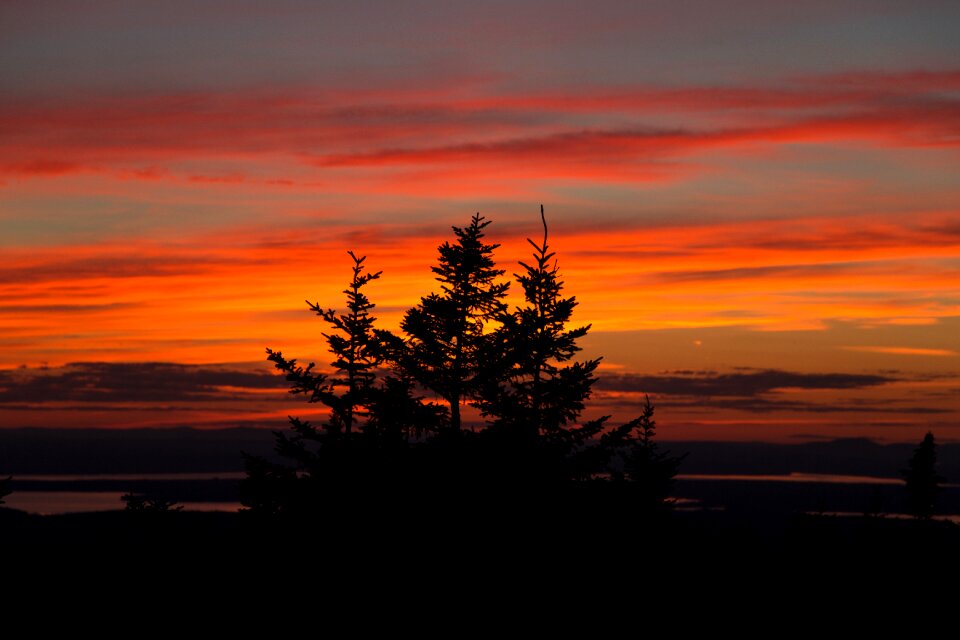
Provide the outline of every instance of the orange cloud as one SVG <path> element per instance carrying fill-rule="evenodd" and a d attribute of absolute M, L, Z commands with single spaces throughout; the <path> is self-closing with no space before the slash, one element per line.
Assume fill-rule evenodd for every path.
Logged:
<path fill-rule="evenodd" d="M 368 255 L 371 266 L 386 272 L 370 291 L 386 326 L 397 327 L 401 312 L 434 288 L 429 266 L 445 233 L 418 225 L 382 225 L 359 233 L 346 225 L 273 231 L 258 227 L 198 235 L 174 245 L 145 241 L 8 250 L 0 267 L 0 340 L 5 366 L 46 361 L 52 364 L 82 359 L 216 362 L 256 360 L 264 347 L 290 343 L 316 354 L 318 324 L 305 310 L 304 297 L 336 307 L 347 271 L 345 252 L 349 248 Z M 960 241 L 947 216 L 930 213 L 906 221 L 893 217 L 864 217 L 842 223 L 825 219 L 773 220 L 696 225 L 647 227 L 637 223 L 589 230 L 558 222 L 552 229 L 560 266 L 569 290 L 581 300 L 577 318 L 599 330 L 738 325 L 767 329 L 823 326 L 824 319 L 931 324 L 958 313 L 957 268 L 954 261 Z M 521 229 L 491 226 L 492 239 L 503 243 L 497 258 L 508 271 L 527 254 Z M 860 243 L 850 227 L 875 241 Z M 770 247 L 766 238 L 781 238 Z"/>
<path fill-rule="evenodd" d="M 853 351 L 857 351 L 886 354 L 914 356 L 953 357 L 960 356 L 960 352 L 948 349 L 904 347 L 864 346 L 844 346 L 843 349 Z"/>

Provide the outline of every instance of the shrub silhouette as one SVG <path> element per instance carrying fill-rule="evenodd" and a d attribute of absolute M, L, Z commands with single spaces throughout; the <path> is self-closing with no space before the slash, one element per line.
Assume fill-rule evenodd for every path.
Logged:
<path fill-rule="evenodd" d="M 317 373 L 314 362 L 304 366 L 269 348 L 266 355 L 291 383 L 290 392 L 329 407 L 329 416 L 320 428 L 291 416 L 289 432 L 274 432 L 278 462 L 246 455 L 247 476 L 242 485 L 242 503 L 252 511 L 262 513 L 310 513 L 389 494 L 446 496 L 468 492 L 478 495 L 505 488 L 505 496 L 526 486 L 562 491 L 578 486 L 621 485 L 630 489 L 634 507 L 650 511 L 669 504 L 667 498 L 681 459 L 659 451 L 654 441 L 653 407 L 648 399 L 640 417 L 618 426 L 609 425 L 610 415 L 586 422 L 578 421 L 591 392 L 600 359 L 573 361 L 590 326 L 568 328 L 577 300 L 564 296 L 555 254 L 549 250 L 547 223 L 541 206 L 542 242 L 528 240 L 535 253 L 515 277 L 524 293 L 524 304 L 511 310 L 505 302 L 510 283 L 499 281 L 505 270 L 497 269 L 492 254 L 499 245 L 483 242 L 489 221 L 476 213 L 467 227 L 453 227 L 456 242 L 439 245 L 438 265 L 433 267 L 440 291 L 425 296 L 403 316 L 401 337 L 375 327 L 374 306 L 363 289 L 382 274 L 365 272 L 364 259 L 349 251 L 353 264 L 343 315 L 308 301 L 308 307 L 333 329 L 323 334 L 333 358 L 329 372 Z M 479 429 L 463 430 L 461 407 L 473 405 L 486 423 Z"/>
<path fill-rule="evenodd" d="M 129 493 L 121 496 L 121 500 L 125 503 L 125 511 L 132 512 L 158 512 L 183 511 L 183 505 L 178 506 L 175 501 L 169 501 L 159 498 L 152 498 L 137 494 Z"/>
<path fill-rule="evenodd" d="M 6 504 L 4 498 L 12 493 L 10 486 L 12 482 L 12 476 L 5 479 L 0 479 L 0 505 Z"/>

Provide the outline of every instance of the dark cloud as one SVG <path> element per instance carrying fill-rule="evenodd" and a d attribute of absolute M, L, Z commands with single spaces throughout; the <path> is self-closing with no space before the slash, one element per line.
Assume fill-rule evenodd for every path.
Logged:
<path fill-rule="evenodd" d="M 317 157 L 311 162 L 320 167 L 365 166 L 462 161 L 475 161 L 486 158 L 507 159 L 516 160 L 542 156 L 546 154 L 564 157 L 592 157 L 601 152 L 609 160 L 611 156 L 635 158 L 641 154 L 659 157 L 668 151 L 693 146 L 704 140 L 712 141 L 716 138 L 724 138 L 729 134 L 696 133 L 679 129 L 630 129 L 626 130 L 578 130 L 539 136 L 511 138 L 488 142 L 475 142 L 417 148 L 385 148 L 374 152 L 341 154 Z"/>
<path fill-rule="evenodd" d="M 790 388 L 813 389 L 857 389 L 876 386 L 897 381 L 896 377 L 874 374 L 817 373 L 801 373 L 770 369 L 766 370 L 740 370 L 730 373 L 720 373 L 708 371 L 678 371 L 652 375 L 632 374 L 606 375 L 599 380 L 596 387 L 601 390 L 641 392 L 645 393 L 690 396 L 754 397 L 780 389 Z"/>
<path fill-rule="evenodd" d="M 128 278 L 151 276 L 167 276 L 194 273 L 198 264 L 215 264 L 214 260 L 198 256 L 190 256 L 189 261 L 180 256 L 144 256 L 128 254 L 74 258 L 70 257 L 59 260 L 25 265 L 7 266 L 0 269 L 0 284 L 21 284 L 63 279 Z"/>
<path fill-rule="evenodd" d="M 726 410 L 763 414 L 783 411 L 818 413 L 883 413 L 903 415 L 929 415 L 954 413 L 950 408 L 908 405 L 910 398 L 868 399 L 846 397 L 832 400 L 812 401 L 776 393 L 784 389 L 827 390 L 845 391 L 863 389 L 913 379 L 898 372 L 886 372 L 882 374 L 802 373 L 779 370 L 738 367 L 727 373 L 705 370 L 676 370 L 647 375 L 627 373 L 603 376 L 597 383 L 598 396 L 594 399 L 603 404 L 619 407 L 638 407 L 644 403 L 639 394 L 656 395 L 656 406 L 664 408 L 681 408 L 686 412 L 712 412 Z M 630 397 L 621 396 L 622 391 L 637 394 Z M 604 398 L 604 391 L 612 394 Z"/>
<path fill-rule="evenodd" d="M 47 405 L 23 403 L 9 403 L 0 401 L 0 410 L 8 411 L 53 412 L 114 412 L 118 413 L 125 412 L 133 412 L 168 413 L 181 412 L 187 409 L 181 405 L 130 405 L 118 403 L 114 404 L 99 404 L 87 403 Z M 223 409 L 218 407 L 217 412 L 227 412 L 236 410 L 227 408 Z"/>
<path fill-rule="evenodd" d="M 704 400 L 690 401 L 658 400 L 657 405 L 664 407 L 681 407 L 687 409 L 699 408 L 711 412 L 718 409 L 741 411 L 752 413 L 768 413 L 786 411 L 818 413 L 873 413 L 921 415 L 943 414 L 953 412 L 942 408 L 918 406 L 889 406 L 883 403 L 823 403 L 757 398 L 709 398 Z"/>
<path fill-rule="evenodd" d="M 773 398 L 741 397 L 704 397 L 700 398 L 665 396 L 657 396 L 655 403 L 658 409 L 680 408 L 687 414 L 714 414 L 717 410 L 736 411 L 761 414 L 789 411 L 822 414 L 868 414 L 873 413 L 919 415 L 950 414 L 952 410 L 935 407 L 897 405 L 895 401 L 884 402 L 851 400 L 833 403 L 829 402 L 811 402 Z M 616 397 L 606 398 L 599 396 L 594 399 L 601 404 L 617 409 L 639 410 L 645 403 L 641 399 Z"/>
<path fill-rule="evenodd" d="M 0 403 L 6 406 L 48 402 L 163 402 L 209 400 L 236 400 L 244 395 L 243 390 L 256 390 L 285 388 L 287 384 L 283 377 L 271 373 L 267 365 L 260 368 L 217 365 L 190 365 L 154 362 L 140 363 L 113 363 L 90 362 L 86 363 L 72 363 L 61 367 L 0 371 Z"/>
<path fill-rule="evenodd" d="M 55 305 L 8 305 L 0 306 L 0 314 L 35 313 L 53 313 L 57 314 L 68 313 L 76 313 L 93 312 L 133 307 L 135 305 L 127 303 L 110 303 L 108 304 L 95 304 L 73 305 L 69 304 Z"/>

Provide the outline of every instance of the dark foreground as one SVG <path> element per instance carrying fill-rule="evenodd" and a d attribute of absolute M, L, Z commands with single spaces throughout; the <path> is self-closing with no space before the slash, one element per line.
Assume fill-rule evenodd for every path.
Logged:
<path fill-rule="evenodd" d="M 680 479 L 673 494 L 685 500 L 672 510 L 644 513 L 630 497 L 602 489 L 551 493 L 502 489 L 495 492 L 445 490 L 428 495 L 395 487 L 387 493 L 373 491 L 326 500 L 311 518 L 259 518 L 250 513 L 185 512 L 137 513 L 118 511 L 39 516 L 0 507 L 0 559 L 5 570 L 22 567 L 42 580 L 80 562 L 93 567 L 120 566 L 132 574 L 148 566 L 165 572 L 167 565 L 193 573 L 221 569 L 293 572 L 320 577 L 337 570 L 375 580 L 399 562 L 414 571 L 440 569 L 456 574 L 471 571 L 524 571 L 547 567 L 545 575 L 586 574 L 594 576 L 598 589 L 608 580 L 636 580 L 652 571 L 685 579 L 702 568 L 719 566 L 732 574 L 747 569 L 778 575 L 854 573 L 863 568 L 945 574 L 960 561 L 960 527 L 946 522 L 927 522 L 866 515 L 847 516 L 809 515 L 836 512 L 865 514 L 904 511 L 902 485 L 811 484 Z M 240 449 L 267 455 L 273 444 L 269 433 L 251 431 L 118 434 L 94 431 L 72 434 L 69 448 L 45 430 L 0 431 L 0 456 L 5 474 L 13 474 L 13 496 L 19 491 L 110 491 L 139 493 L 187 504 L 239 501 L 239 481 L 226 478 L 184 481 L 177 480 L 31 479 L 17 474 L 64 473 L 241 472 Z M 689 453 L 680 472 L 690 474 L 773 474 L 794 472 L 856 474 L 895 478 L 913 449 L 905 445 L 877 445 L 864 440 L 798 445 L 674 443 L 672 450 Z M 948 484 L 938 498 L 939 513 L 960 513 L 960 487 Z M 942 470 L 949 479 L 958 478 L 956 446 L 943 447 Z"/>
<path fill-rule="evenodd" d="M 487 559 L 519 558 L 524 562 L 555 562 L 572 566 L 636 567 L 648 563 L 720 563 L 760 568 L 771 563 L 806 568 L 854 563 L 914 566 L 944 566 L 960 560 L 960 526 L 951 523 L 864 516 L 839 516 L 760 512 L 747 510 L 681 511 L 640 514 L 632 511 L 616 496 L 574 495 L 536 501 L 492 496 L 461 497 L 459 501 L 429 500 L 384 503 L 370 498 L 365 503 L 330 505 L 328 509 L 309 518 L 258 517 L 248 513 L 182 512 L 105 512 L 41 516 L 0 508 L 0 539 L 8 557 L 14 561 L 95 554 L 104 562 L 198 553 L 241 562 L 288 562 L 323 559 L 329 567 L 341 563 L 376 563 L 401 557 L 415 557 L 426 563 L 477 562 Z"/>

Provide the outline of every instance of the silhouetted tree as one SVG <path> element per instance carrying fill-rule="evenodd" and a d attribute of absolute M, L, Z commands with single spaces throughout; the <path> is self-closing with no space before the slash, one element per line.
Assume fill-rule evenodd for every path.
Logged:
<path fill-rule="evenodd" d="M 341 314 L 308 301 L 307 306 L 337 331 L 323 334 L 334 357 L 332 374 L 316 372 L 314 363 L 304 366 L 268 348 L 268 359 L 287 376 L 292 392 L 330 407 L 330 416 L 321 429 L 292 416 L 288 432 L 274 432 L 279 462 L 246 455 L 247 477 L 242 484 L 242 504 L 259 513 L 315 513 L 320 503 L 348 508 L 365 502 L 356 499 L 362 486 L 373 490 L 364 495 L 383 497 L 385 489 L 419 486 L 416 494 L 439 497 L 445 491 L 485 491 L 506 481 L 508 489 L 531 480 L 538 486 L 567 487 L 569 482 L 594 485 L 613 479 L 651 508 L 665 504 L 680 460 L 660 451 L 654 441 L 653 408 L 648 399 L 641 417 L 611 428 L 608 416 L 578 423 L 594 382 L 600 358 L 577 362 L 578 343 L 591 326 L 568 327 L 577 302 L 574 296 L 564 296 L 555 255 L 548 246 L 548 227 L 541 207 L 544 235 L 541 243 L 527 240 L 534 249 L 533 260 L 515 275 L 524 293 L 524 304 L 511 311 L 504 301 L 510 284 L 498 280 L 505 272 L 494 265 L 493 252 L 499 245 L 483 242 L 488 221 L 476 213 L 467 228 L 453 227 L 457 241 L 440 244 L 438 266 L 431 267 L 441 288 L 407 311 L 402 320 L 403 337 L 375 328 L 371 302 L 361 289 L 381 273 L 364 274 L 364 259 L 353 255 L 353 276 L 346 291 L 348 312 Z M 479 434 L 453 438 L 432 436 L 461 431 L 461 405 L 472 403 L 490 423 Z M 424 402 L 420 390 L 430 391 L 447 405 Z"/>
<path fill-rule="evenodd" d="M 532 264 L 520 262 L 525 272 L 514 275 L 524 291 L 525 305 L 510 313 L 504 311 L 499 319 L 502 325 L 494 335 L 496 352 L 487 357 L 492 367 L 501 362 L 503 370 L 489 380 L 483 394 L 481 408 L 484 415 L 495 418 L 493 423 L 529 441 L 540 439 L 570 442 L 572 434 L 563 431 L 579 417 L 596 379 L 593 374 L 600 362 L 600 358 L 579 362 L 570 362 L 580 348 L 576 342 L 590 330 L 590 324 L 568 330 L 567 325 L 577 304 L 576 298 L 562 296 L 563 287 L 554 253 L 549 250 L 547 225 L 541 204 L 541 219 L 543 226 L 543 240 L 539 244 L 528 238 L 527 242 L 534 248 Z"/>
<path fill-rule="evenodd" d="M 277 351 L 267 348 L 267 359 L 285 374 L 292 394 L 305 396 L 309 403 L 322 403 L 330 408 L 330 414 L 320 430 L 309 422 L 290 416 L 288 432 L 274 431 L 276 453 L 283 461 L 271 461 L 244 453 L 247 475 L 242 484 L 242 504 L 259 513 L 305 512 L 316 509 L 320 495 L 335 486 L 356 488 L 358 484 L 374 482 L 388 473 L 397 453 L 418 430 L 435 430 L 442 414 L 437 406 L 420 402 L 413 379 L 402 372 L 388 373 L 380 367 L 387 360 L 398 360 L 405 347 L 403 341 L 389 332 L 374 328 L 375 318 L 369 313 L 375 306 L 361 289 L 382 273 L 364 273 L 365 258 L 348 252 L 353 262 L 351 282 L 345 290 L 347 312 L 341 314 L 308 301 L 307 306 L 337 331 L 323 334 L 334 360 L 331 364 L 334 374 L 318 373 L 313 362 L 305 366 Z"/>
<path fill-rule="evenodd" d="M 4 498 L 12 492 L 10 488 L 10 484 L 12 483 L 12 476 L 5 479 L 0 480 L 0 505 L 6 504 Z"/>
<path fill-rule="evenodd" d="M 407 311 L 401 326 L 408 337 L 407 348 L 398 362 L 401 369 L 422 385 L 446 401 L 450 412 L 450 429 L 456 433 L 461 429 L 461 403 L 475 397 L 489 369 L 483 359 L 486 343 L 489 339 L 484 330 L 488 324 L 500 316 L 505 308 L 504 301 L 510 283 L 496 281 L 505 272 L 494 267 L 493 252 L 500 245 L 484 243 L 484 229 L 491 223 L 477 213 L 472 217 L 470 225 L 464 228 L 452 227 L 457 239 L 455 243 L 444 242 L 439 248 L 439 264 L 432 267 L 442 291 L 422 298 L 420 304 Z"/>
<path fill-rule="evenodd" d="M 671 505 L 668 499 L 672 490 L 679 467 L 686 454 L 677 457 L 660 450 L 658 444 L 654 441 L 656 424 L 653 418 L 654 407 L 646 396 L 643 411 L 639 417 L 627 424 L 629 431 L 627 439 L 629 444 L 623 456 L 623 473 L 625 478 L 637 485 L 642 505 L 649 510 Z"/>
<path fill-rule="evenodd" d="M 556 479 L 583 481 L 607 474 L 613 478 L 630 482 L 646 508 L 666 505 L 681 459 L 659 450 L 655 440 L 654 408 L 647 397 L 641 416 L 614 428 L 608 425 L 609 415 L 577 425 L 596 378 L 595 373 L 601 358 L 578 362 L 571 362 L 580 348 L 577 343 L 590 330 L 590 325 L 567 328 L 578 301 L 573 296 L 565 297 L 556 259 L 548 244 L 548 225 L 541 205 L 541 220 L 544 231 L 542 242 L 526 239 L 534 250 L 532 263 L 520 262 L 524 272 L 514 275 L 524 291 L 525 305 L 501 316 L 501 328 L 495 332 L 494 352 L 486 358 L 493 368 L 500 367 L 484 390 L 480 406 L 484 415 L 493 418 L 492 431 L 511 435 L 504 445 L 521 448 L 524 466 L 536 465 L 535 472 L 540 475 L 557 473 Z"/>
<path fill-rule="evenodd" d="M 937 496 L 945 479 L 936 473 L 936 451 L 937 447 L 933 434 L 929 431 L 916 449 L 906 469 L 901 470 L 901 474 L 905 481 L 905 486 L 907 494 L 907 510 L 917 518 L 928 519 L 933 515 Z"/>
<path fill-rule="evenodd" d="M 276 368 L 286 373 L 287 380 L 292 383 L 291 393 L 306 395 L 310 402 L 321 402 L 331 408 L 331 414 L 326 427 L 329 432 L 350 434 L 357 417 L 370 402 L 369 393 L 381 357 L 373 327 L 376 318 L 369 314 L 374 306 L 361 289 L 371 281 L 379 278 L 382 272 L 363 273 L 365 257 L 358 257 L 352 251 L 348 252 L 353 262 L 351 283 L 345 290 L 347 313 L 339 314 L 333 309 L 324 309 L 319 304 L 306 301 L 309 308 L 340 333 L 323 333 L 334 359 L 330 366 L 338 373 L 332 376 L 313 372 L 315 362 L 305 367 L 299 366 L 295 359 L 286 359 L 281 352 L 267 349 L 268 359 L 275 363 Z M 337 393 L 338 388 L 344 389 L 341 393 Z"/>

